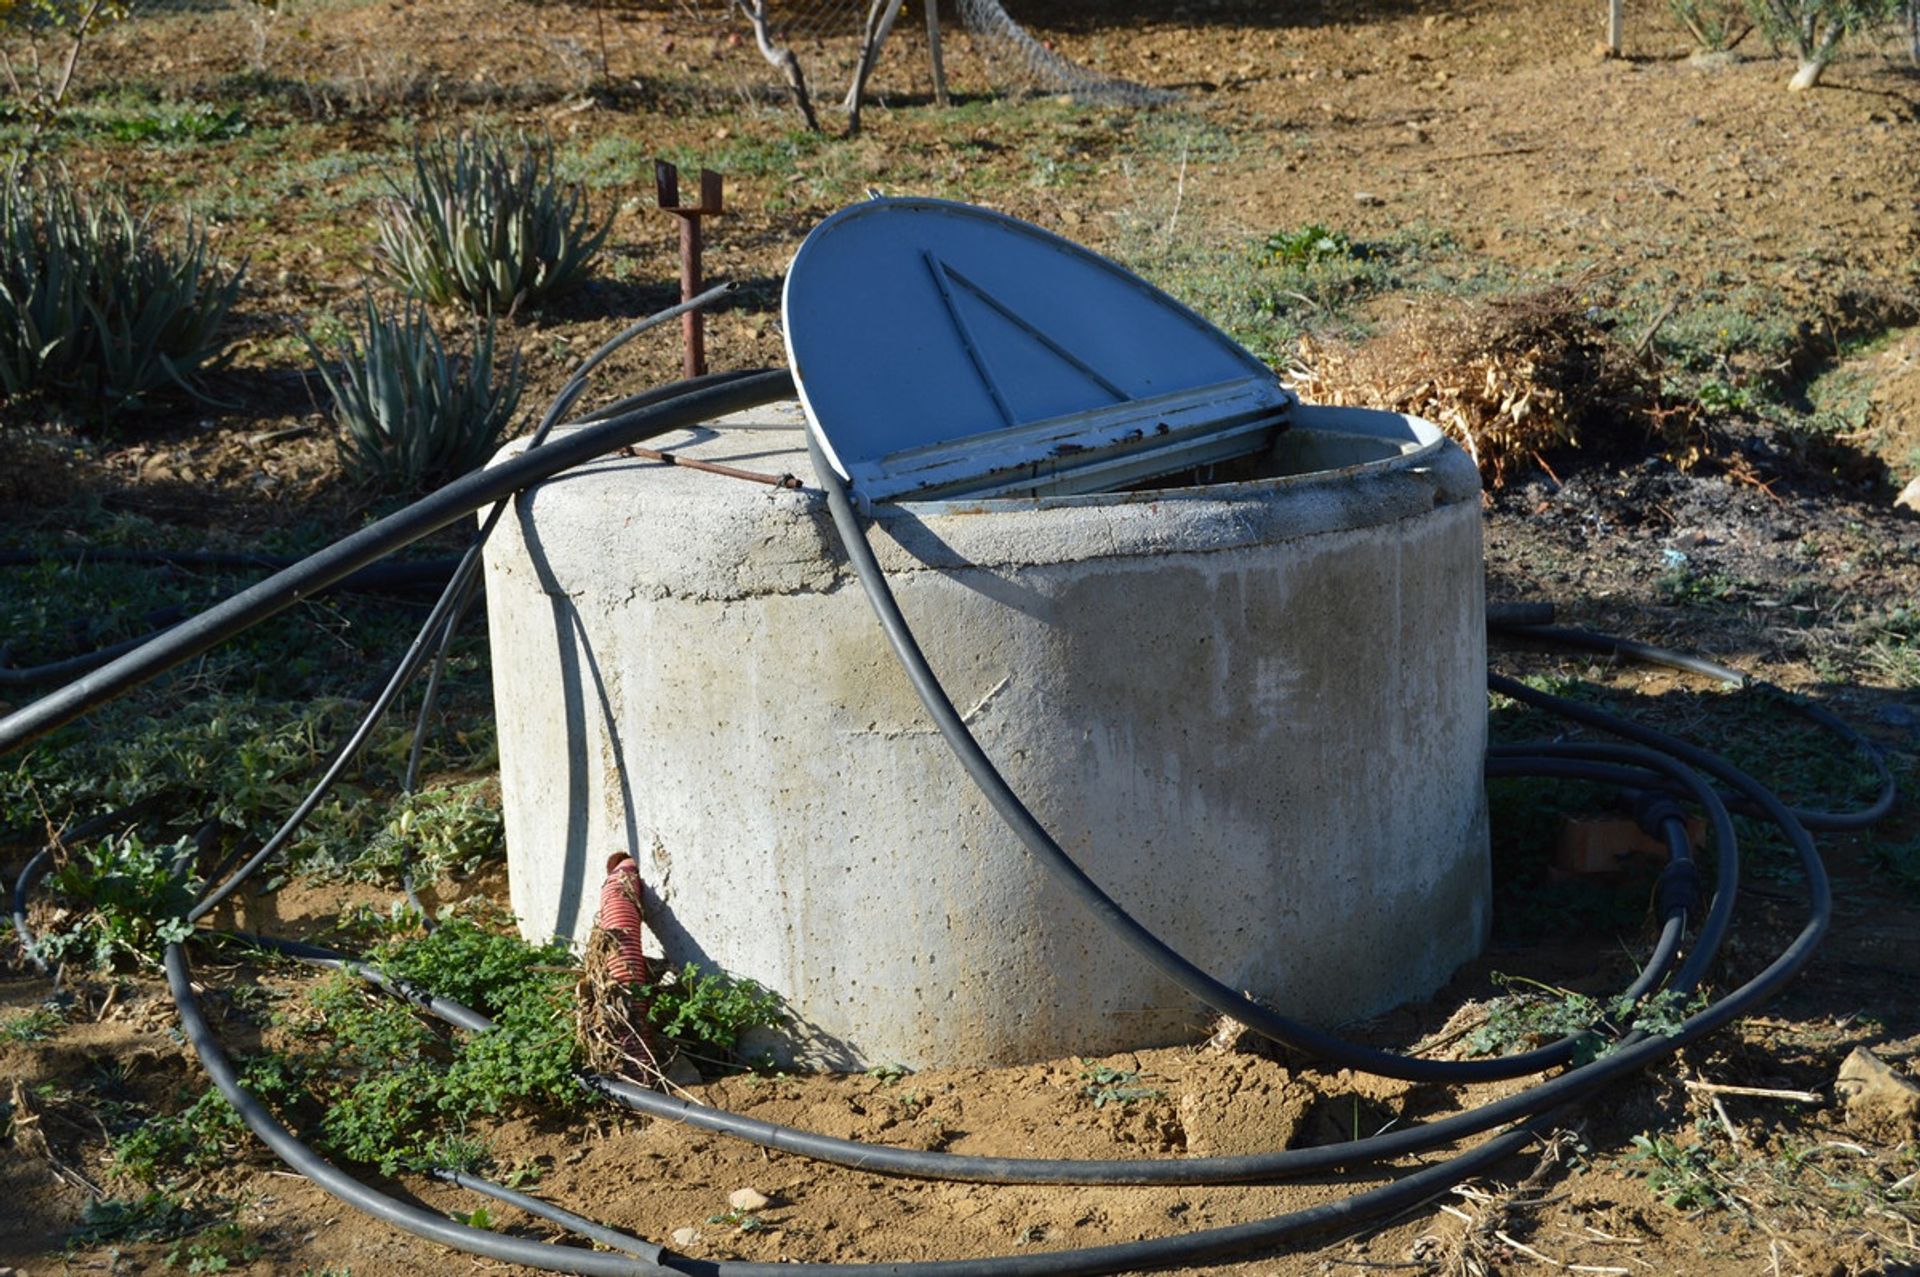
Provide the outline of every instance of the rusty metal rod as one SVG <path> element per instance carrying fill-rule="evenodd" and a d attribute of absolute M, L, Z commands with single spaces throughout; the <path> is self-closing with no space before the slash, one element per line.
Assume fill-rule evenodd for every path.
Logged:
<path fill-rule="evenodd" d="M 804 488 L 803 482 L 790 473 L 775 475 L 752 471 L 637 446 L 629 446 L 619 450 L 619 455 L 645 459 L 695 470 L 790 489 Z"/>

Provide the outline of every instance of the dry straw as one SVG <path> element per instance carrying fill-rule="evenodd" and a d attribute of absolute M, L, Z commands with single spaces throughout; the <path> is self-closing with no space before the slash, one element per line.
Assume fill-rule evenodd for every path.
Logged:
<path fill-rule="evenodd" d="M 1358 346 L 1310 336 L 1302 339 L 1291 379 L 1306 401 L 1337 406 L 1364 406 L 1418 415 L 1441 427 L 1470 453 L 1489 488 L 1497 488 L 1528 463 L 1546 467 L 1548 453 L 1572 447 L 1608 447 L 1632 435 L 1639 444 L 1668 428 L 1670 417 L 1660 412 L 1654 376 L 1609 336 L 1591 296 L 1574 284 L 1511 296 L 1464 303 L 1456 298 L 1422 298 L 1383 336 Z"/>

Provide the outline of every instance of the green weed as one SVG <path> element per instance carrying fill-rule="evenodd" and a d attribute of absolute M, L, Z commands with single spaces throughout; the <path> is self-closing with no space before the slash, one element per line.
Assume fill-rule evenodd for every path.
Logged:
<path fill-rule="evenodd" d="M 247 132 L 248 121 L 239 107 L 224 109 L 205 103 L 159 104 L 137 113 L 110 115 L 93 125 L 98 132 L 117 141 L 139 144 L 179 145 L 198 145 L 235 139 Z"/>
<path fill-rule="evenodd" d="M 1736 383 L 1763 386 L 1777 383 L 1791 367 L 1804 343 L 1799 323 L 1788 317 L 1797 312 L 1775 295 L 1761 289 L 1739 288 L 1727 293 L 1708 293 L 1700 303 L 1681 307 L 1659 330 L 1653 346 L 1670 362 L 1687 370 L 1726 377 L 1730 370 L 1740 375 Z"/>
<path fill-rule="evenodd" d="M 1125 1105 L 1142 1101 L 1164 1098 L 1164 1092 L 1152 1087 L 1139 1085 L 1139 1070 L 1123 1070 L 1082 1059 L 1079 1077 L 1082 1081 L 1081 1094 L 1092 1101 L 1096 1110 L 1112 1104 Z"/>
<path fill-rule="evenodd" d="M 238 1222 L 229 1220 L 209 1227 L 196 1237 L 180 1239 L 168 1253 L 166 1263 L 169 1268 L 183 1268 L 188 1274 L 214 1274 L 226 1272 L 236 1266 L 249 1264 L 261 1254 L 262 1247 Z"/>
<path fill-rule="evenodd" d="M 703 970 L 696 963 L 686 963 L 673 980 L 645 986 L 641 992 L 648 1001 L 650 1021 L 667 1037 L 689 1045 L 724 1053 L 732 1051 L 742 1033 L 753 1027 L 772 1027 L 780 1023 L 779 997 L 752 980 L 734 977 L 724 972 Z"/>
<path fill-rule="evenodd" d="M 0 1038 L 17 1043 L 31 1043 L 45 1040 L 58 1032 L 65 1023 L 65 1016 L 58 1009 L 51 1006 L 41 1006 L 12 1014 L 0 1020 Z"/>
<path fill-rule="evenodd" d="M 1645 1177 L 1651 1190 L 1675 1209 L 1691 1212 L 1730 1207 L 1733 1203 L 1729 1189 L 1713 1155 L 1701 1144 L 1682 1145 L 1664 1135 L 1652 1137 L 1642 1134 L 1633 1136 L 1634 1149 L 1626 1158 L 1628 1168 Z"/>
<path fill-rule="evenodd" d="M 1295 267 L 1350 257 L 1354 251 L 1353 242 L 1345 233 L 1314 223 L 1289 231 L 1279 231 L 1268 236 L 1264 243 L 1264 249 L 1272 261 L 1280 266 Z"/>
<path fill-rule="evenodd" d="M 1737 602 L 1747 589 L 1739 580 L 1721 573 L 1696 571 L 1682 563 L 1664 570 L 1654 581 L 1655 592 L 1661 601 L 1671 606 L 1697 606 L 1705 604 Z"/>
<path fill-rule="evenodd" d="M 1575 1065 L 1588 1063 L 1615 1050 L 1618 1038 L 1635 1031 L 1660 1036 L 1677 1035 L 1688 1015 L 1706 1005 L 1702 994 L 1689 999 L 1672 990 L 1662 990 L 1637 1003 L 1626 997 L 1603 999 L 1496 973 L 1492 979 L 1510 992 L 1488 1004 L 1486 1019 L 1464 1040 L 1468 1055 L 1502 1055 L 1543 1046 L 1567 1037 L 1579 1037 L 1572 1060 Z M 1511 992 L 1517 984 L 1529 986 L 1525 992 Z"/>
<path fill-rule="evenodd" d="M 204 1218 L 173 1197 L 158 1191 L 135 1198 L 105 1198 L 89 1201 L 83 1209 L 80 1222 L 67 1237 L 69 1247 L 128 1241 L 170 1240 L 190 1234 L 205 1225 Z"/>
<path fill-rule="evenodd" d="M 736 1209 L 710 1215 L 706 1222 L 710 1225 L 718 1225 L 731 1226 L 743 1233 L 751 1233 L 763 1230 L 766 1226 L 765 1221 L 757 1215 Z"/>
<path fill-rule="evenodd" d="M 187 838 L 169 845 L 150 845 L 131 832 L 102 839 L 73 853 L 49 875 L 49 888 L 73 913 L 59 928 L 43 932 L 34 942 L 34 953 L 49 964 L 77 961 L 105 971 L 122 962 L 156 961 L 162 946 L 186 939 L 193 929 L 184 917 L 196 896 L 200 881 L 192 873 L 193 845 Z"/>

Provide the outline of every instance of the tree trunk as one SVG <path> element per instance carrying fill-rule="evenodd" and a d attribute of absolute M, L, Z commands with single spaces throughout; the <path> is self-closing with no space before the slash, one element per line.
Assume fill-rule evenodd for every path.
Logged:
<path fill-rule="evenodd" d="M 925 0 L 928 41 L 935 105 L 944 108 L 950 105 L 945 73 L 938 8 L 939 0 Z M 1920 62 L 1920 27 L 1916 27 L 1916 60 Z M 1913 0 L 1915 20 L 1920 20 L 1920 0 Z"/>
<path fill-rule="evenodd" d="M 801 65 L 791 49 L 778 45 L 773 41 L 767 18 L 767 0 L 735 0 L 736 5 L 751 25 L 759 51 L 768 62 L 782 72 L 797 106 L 809 130 L 818 133 L 821 129 L 807 90 Z"/>
<path fill-rule="evenodd" d="M 900 10 L 903 0 L 873 0 L 866 23 L 860 54 L 852 81 L 843 104 L 848 116 L 847 136 L 857 135 L 860 127 L 860 111 L 866 82 L 869 77 Z"/>
<path fill-rule="evenodd" d="M 1812 47 L 1810 51 L 1804 50 L 1801 63 L 1788 85 L 1789 91 L 1798 92 L 1810 89 L 1818 84 L 1846 27 L 1843 21 L 1830 18 L 1817 46 Z"/>

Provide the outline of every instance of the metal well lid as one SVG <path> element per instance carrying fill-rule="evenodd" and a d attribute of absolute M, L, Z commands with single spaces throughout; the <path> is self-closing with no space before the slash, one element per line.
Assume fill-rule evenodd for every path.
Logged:
<path fill-rule="evenodd" d="M 1029 224 L 974 206 L 938 200 L 880 198 L 844 209 L 822 222 L 801 245 L 787 276 L 782 310 L 789 358 L 810 428 L 831 463 L 865 501 L 1098 492 L 1263 449 L 1284 424 L 1294 399 L 1265 364 L 1189 309 L 1114 262 Z"/>

